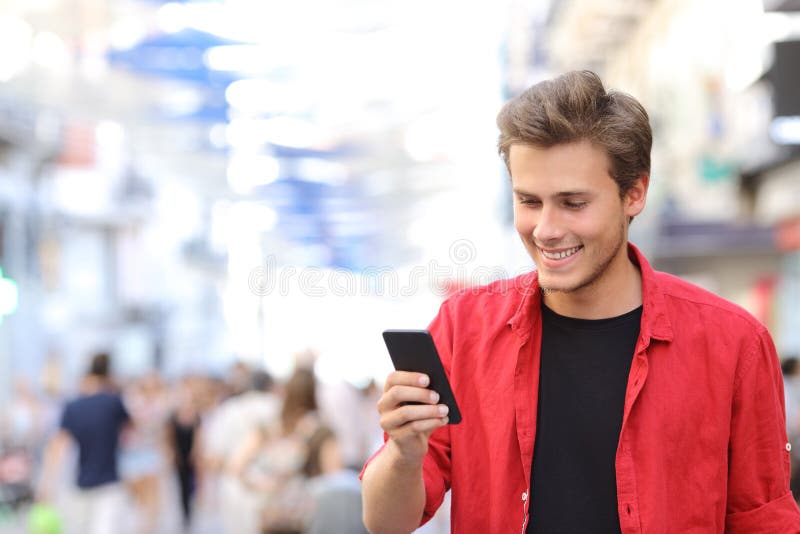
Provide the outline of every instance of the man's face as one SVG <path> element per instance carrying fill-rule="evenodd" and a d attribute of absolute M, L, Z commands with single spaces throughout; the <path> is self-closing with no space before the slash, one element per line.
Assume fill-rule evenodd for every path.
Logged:
<path fill-rule="evenodd" d="M 537 266 L 541 288 L 547 291 L 574 292 L 600 284 L 623 272 L 624 264 L 627 260 L 627 227 L 629 217 L 637 215 L 643 209 L 648 180 L 639 180 L 634 188 L 621 199 L 616 182 L 609 175 L 610 162 L 605 152 L 586 141 L 582 141 L 545 148 L 541 148 L 520 144 L 511 145 L 509 156 L 513 193 L 515 226 L 525 246 Z"/>

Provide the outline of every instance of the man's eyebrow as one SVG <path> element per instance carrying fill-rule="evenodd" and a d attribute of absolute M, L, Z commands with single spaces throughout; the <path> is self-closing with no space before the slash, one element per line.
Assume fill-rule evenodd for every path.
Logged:
<path fill-rule="evenodd" d="M 552 196 L 558 198 L 562 198 L 578 196 L 588 196 L 592 194 L 588 191 L 582 190 L 576 190 L 572 191 L 565 191 L 559 192 Z M 513 191 L 515 194 L 525 196 L 538 198 L 540 196 L 537 194 L 531 193 L 514 187 Z"/>
<path fill-rule="evenodd" d="M 560 198 L 586 195 L 590 195 L 590 191 L 580 190 L 576 190 L 574 191 L 566 191 L 557 193 L 555 196 Z"/>
<path fill-rule="evenodd" d="M 536 195 L 517 188 L 513 188 L 513 192 L 516 194 L 526 196 L 538 196 Z"/>

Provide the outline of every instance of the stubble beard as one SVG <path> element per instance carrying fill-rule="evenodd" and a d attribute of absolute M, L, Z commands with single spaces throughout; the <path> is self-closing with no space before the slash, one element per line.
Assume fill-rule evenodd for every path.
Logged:
<path fill-rule="evenodd" d="M 616 241 L 612 247 L 601 250 L 601 254 L 600 262 L 596 264 L 590 274 L 572 286 L 560 287 L 547 285 L 547 278 L 539 278 L 540 287 L 543 294 L 554 293 L 573 293 L 587 288 L 597 283 L 607 271 L 619 251 L 625 243 L 625 223 L 623 222 L 618 229 Z"/>

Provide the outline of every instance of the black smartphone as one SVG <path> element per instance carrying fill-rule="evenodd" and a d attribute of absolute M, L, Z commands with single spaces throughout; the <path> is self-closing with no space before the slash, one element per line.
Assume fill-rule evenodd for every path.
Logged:
<path fill-rule="evenodd" d="M 449 410 L 449 424 L 458 424 L 462 418 L 453 393 L 443 367 L 432 337 L 427 330 L 387 330 L 383 332 L 383 337 L 393 363 L 396 370 L 419 372 L 428 375 L 430 379 L 429 388 L 437 392 L 440 397 L 439 402 L 448 406 Z"/>

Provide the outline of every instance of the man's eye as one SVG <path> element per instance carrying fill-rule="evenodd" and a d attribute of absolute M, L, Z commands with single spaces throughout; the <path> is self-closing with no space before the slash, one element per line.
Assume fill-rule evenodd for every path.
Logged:
<path fill-rule="evenodd" d="M 580 209 L 586 206 L 588 202 L 565 202 L 564 204 L 567 208 L 572 209 Z"/>
<path fill-rule="evenodd" d="M 524 205 L 535 206 L 540 204 L 540 201 L 531 199 L 520 199 L 520 203 Z"/>

